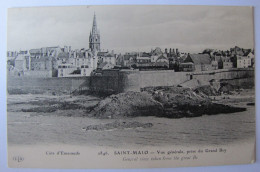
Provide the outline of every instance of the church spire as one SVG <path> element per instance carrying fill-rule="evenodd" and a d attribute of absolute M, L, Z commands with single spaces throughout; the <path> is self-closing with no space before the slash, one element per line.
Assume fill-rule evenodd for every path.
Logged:
<path fill-rule="evenodd" d="M 92 52 L 96 52 L 100 51 L 100 34 L 97 28 L 96 16 L 95 12 L 94 15 L 93 20 L 92 31 L 90 31 L 89 42 L 89 48 L 90 48 Z"/>
<path fill-rule="evenodd" d="M 93 23 L 92 30 L 92 34 L 96 34 L 97 32 L 97 25 L 96 18 L 96 14 L 94 13 Z"/>

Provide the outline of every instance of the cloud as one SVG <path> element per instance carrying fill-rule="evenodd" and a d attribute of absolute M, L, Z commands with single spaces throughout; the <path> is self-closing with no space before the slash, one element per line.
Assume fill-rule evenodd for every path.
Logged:
<path fill-rule="evenodd" d="M 8 17 L 8 50 L 14 50 L 36 48 L 47 46 L 64 45 L 70 45 L 74 48 L 88 48 L 88 37 L 92 26 L 93 14 L 96 13 L 97 17 L 97 24 L 101 34 L 101 48 L 106 49 L 113 49 L 122 52 L 130 50 L 149 50 L 154 47 L 171 48 L 178 48 L 188 51 L 200 51 L 204 48 L 219 48 L 226 49 L 236 45 L 248 48 L 253 48 L 253 30 L 252 9 L 249 7 L 235 7 L 189 6 L 75 6 L 72 7 L 13 8 L 9 10 Z"/>

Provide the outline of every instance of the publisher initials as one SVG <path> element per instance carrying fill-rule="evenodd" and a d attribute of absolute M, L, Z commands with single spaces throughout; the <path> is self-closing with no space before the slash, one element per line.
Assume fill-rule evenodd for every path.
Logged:
<path fill-rule="evenodd" d="M 13 161 L 20 162 L 24 161 L 24 157 L 18 156 L 14 156 L 13 159 Z"/>

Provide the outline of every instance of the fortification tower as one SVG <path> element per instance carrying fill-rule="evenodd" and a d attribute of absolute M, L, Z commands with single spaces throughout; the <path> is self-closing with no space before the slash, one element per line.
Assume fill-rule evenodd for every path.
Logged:
<path fill-rule="evenodd" d="M 95 53 L 99 51 L 100 51 L 100 34 L 98 29 L 97 28 L 96 16 L 94 13 L 93 24 L 91 32 L 90 30 L 89 43 L 89 47 L 93 53 Z"/>

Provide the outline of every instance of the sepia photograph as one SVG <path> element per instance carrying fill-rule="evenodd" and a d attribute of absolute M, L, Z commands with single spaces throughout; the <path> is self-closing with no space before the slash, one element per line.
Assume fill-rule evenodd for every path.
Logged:
<path fill-rule="evenodd" d="M 7 50 L 6 55 L 7 93 L 7 124 L 8 166 L 12 168 L 160 168 L 241 164 L 255 163 L 256 132 L 255 109 L 255 57 L 254 34 L 254 8 L 247 6 L 185 6 L 163 5 L 111 5 L 109 6 L 80 6 L 9 8 L 7 22 Z"/>

